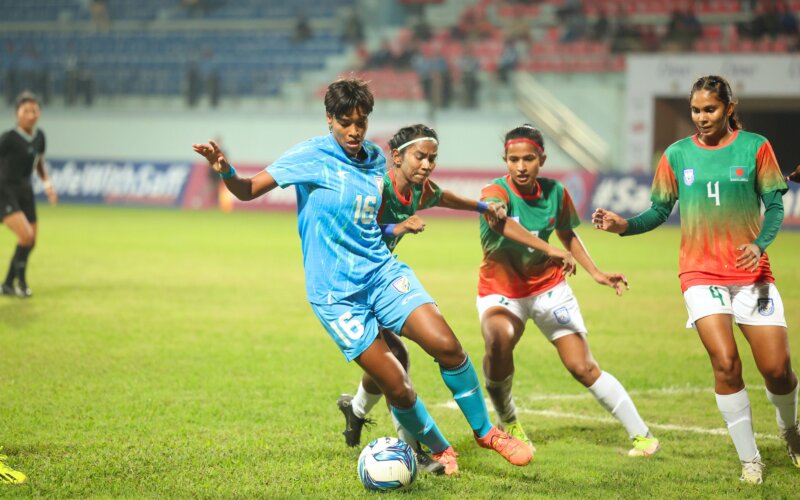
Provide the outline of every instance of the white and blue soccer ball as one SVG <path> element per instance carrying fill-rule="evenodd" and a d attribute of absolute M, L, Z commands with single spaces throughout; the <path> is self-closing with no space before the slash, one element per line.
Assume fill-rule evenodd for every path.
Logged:
<path fill-rule="evenodd" d="M 358 477 L 366 489 L 382 491 L 393 490 L 408 486 L 414 481 L 417 471 L 417 465 L 415 455 L 411 447 L 403 441 L 392 437 L 383 437 L 371 441 L 361 452 L 358 462 Z"/>

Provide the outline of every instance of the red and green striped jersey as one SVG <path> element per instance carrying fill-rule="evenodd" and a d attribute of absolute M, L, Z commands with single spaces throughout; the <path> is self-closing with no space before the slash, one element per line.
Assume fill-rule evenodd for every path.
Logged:
<path fill-rule="evenodd" d="M 493 294 L 498 294 L 511 298 L 523 298 L 549 290 L 564 279 L 562 268 L 554 263 L 542 252 L 517 243 L 504 237 L 491 229 L 484 219 L 480 218 L 480 236 L 484 255 L 479 274 L 478 295 L 482 297 Z M 546 178 L 538 178 L 536 192 L 532 195 L 523 195 L 516 188 L 509 175 L 494 180 L 482 189 L 482 201 L 503 203 L 508 217 L 516 221 L 529 231 L 546 242 L 554 230 L 572 229 L 580 224 L 576 209 L 562 182 Z"/>
<path fill-rule="evenodd" d="M 406 198 L 397 190 L 394 170 L 390 170 L 384 175 L 382 201 L 378 214 L 378 224 L 395 224 L 403 221 L 415 214 L 417 210 L 429 208 L 438 205 L 444 191 L 433 182 L 427 179 L 422 185 L 412 185 L 411 195 Z M 383 241 L 392 252 L 403 236 L 383 236 Z"/>
<path fill-rule="evenodd" d="M 751 243 L 757 238 L 761 228 L 760 195 L 775 191 L 785 192 L 787 187 L 770 144 L 762 135 L 736 130 L 729 142 L 717 147 L 705 146 L 694 136 L 678 141 L 667 148 L 658 165 L 652 187 L 652 201 L 672 207 L 680 199 L 681 237 L 679 275 L 683 291 L 694 285 L 713 284 L 745 284 L 774 281 L 766 252 L 756 272 L 737 269 L 735 265 L 739 246 Z"/>

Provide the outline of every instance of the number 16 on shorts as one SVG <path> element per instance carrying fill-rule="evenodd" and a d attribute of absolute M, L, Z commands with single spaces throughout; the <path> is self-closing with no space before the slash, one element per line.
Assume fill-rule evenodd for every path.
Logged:
<path fill-rule="evenodd" d="M 365 305 L 347 301 L 331 304 L 311 304 L 312 309 L 328 333 L 348 360 L 351 361 L 361 354 L 374 340 L 378 333 L 377 321 L 372 313 Z"/>

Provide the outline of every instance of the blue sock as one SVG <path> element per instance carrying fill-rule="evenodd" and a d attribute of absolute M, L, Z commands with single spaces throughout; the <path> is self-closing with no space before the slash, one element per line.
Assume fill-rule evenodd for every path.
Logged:
<path fill-rule="evenodd" d="M 440 365 L 440 370 L 443 380 L 452 393 L 455 400 L 471 427 L 478 437 L 484 437 L 492 428 L 487 409 L 476 371 L 468 356 L 466 360 L 458 367 L 451 369 L 443 369 Z"/>
<path fill-rule="evenodd" d="M 430 415 L 421 399 L 417 397 L 416 401 L 412 407 L 405 409 L 401 409 L 390 405 L 393 414 L 403 427 L 415 437 L 420 442 L 424 444 L 434 453 L 439 453 L 451 446 L 442 434 L 434 420 Z"/>

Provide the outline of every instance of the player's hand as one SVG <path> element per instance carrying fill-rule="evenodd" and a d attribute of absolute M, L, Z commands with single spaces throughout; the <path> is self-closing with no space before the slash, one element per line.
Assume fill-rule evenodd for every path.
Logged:
<path fill-rule="evenodd" d="M 617 295 L 621 296 L 624 290 L 629 290 L 629 285 L 627 280 L 623 274 L 619 273 L 610 273 L 597 272 L 593 277 L 598 284 L 612 287 Z"/>
<path fill-rule="evenodd" d="M 58 201 L 58 196 L 56 191 L 50 182 L 51 181 L 46 181 L 44 185 L 44 189 L 47 196 L 48 200 L 51 205 L 56 205 Z"/>
<path fill-rule="evenodd" d="M 556 264 L 561 266 L 566 276 L 571 276 L 576 274 L 576 264 L 571 252 L 560 250 L 553 247 L 551 252 L 547 256 Z"/>
<path fill-rule="evenodd" d="M 193 144 L 192 146 L 193 150 L 205 158 L 211 166 L 213 170 L 219 173 L 226 173 L 229 171 L 230 167 L 222 151 L 216 142 L 210 139 L 208 143 L 198 144 Z"/>
<path fill-rule="evenodd" d="M 798 165 L 793 172 L 786 177 L 787 182 L 788 181 L 792 181 L 798 183 L 800 183 L 800 165 Z"/>
<path fill-rule="evenodd" d="M 605 231 L 618 234 L 624 233 L 628 228 L 629 222 L 617 214 L 608 210 L 601 208 L 597 208 L 592 215 L 592 223 L 595 228 Z"/>
<path fill-rule="evenodd" d="M 412 215 L 407 219 L 395 225 L 395 235 L 398 236 L 409 233 L 416 234 L 422 232 L 425 228 L 425 224 L 424 220 L 420 217 L 416 215 Z"/>
<path fill-rule="evenodd" d="M 738 246 L 736 249 L 742 253 L 736 258 L 736 268 L 746 270 L 753 272 L 758 268 L 762 254 L 761 249 L 755 244 L 752 243 Z"/>
<path fill-rule="evenodd" d="M 488 207 L 484 214 L 490 226 L 493 227 L 499 222 L 505 220 L 507 216 L 505 208 L 503 204 L 494 202 L 489 202 Z"/>

